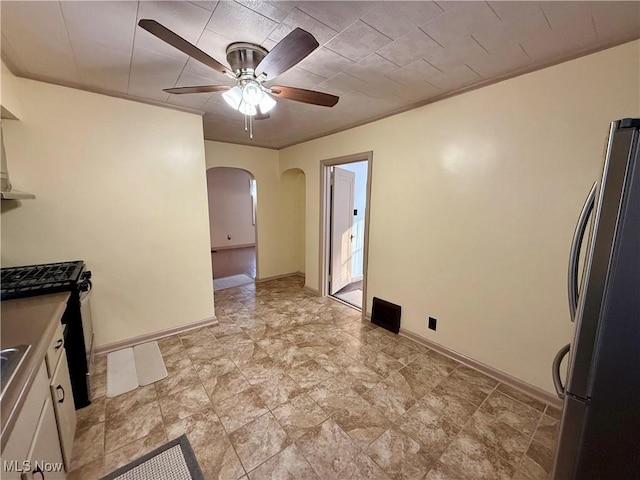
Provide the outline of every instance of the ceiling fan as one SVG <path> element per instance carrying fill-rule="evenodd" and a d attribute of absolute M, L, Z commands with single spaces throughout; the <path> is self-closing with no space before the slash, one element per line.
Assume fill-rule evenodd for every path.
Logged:
<path fill-rule="evenodd" d="M 273 97 L 284 98 L 304 103 L 328 107 L 332 107 L 338 102 L 339 97 L 321 92 L 286 86 L 267 86 L 263 83 L 272 80 L 304 59 L 319 46 L 312 34 L 300 28 L 296 28 L 292 31 L 269 51 L 260 45 L 244 42 L 231 43 L 226 50 L 226 57 L 231 69 L 225 66 L 183 38 L 154 20 L 143 19 L 137 24 L 153 35 L 198 61 L 235 80 L 237 84 L 233 87 L 226 85 L 211 85 L 168 88 L 162 91 L 173 94 L 224 92 L 223 97 L 230 106 L 245 115 L 245 131 L 249 131 L 250 137 L 253 138 L 252 119 L 260 120 L 269 118 L 268 112 L 277 104 Z"/>

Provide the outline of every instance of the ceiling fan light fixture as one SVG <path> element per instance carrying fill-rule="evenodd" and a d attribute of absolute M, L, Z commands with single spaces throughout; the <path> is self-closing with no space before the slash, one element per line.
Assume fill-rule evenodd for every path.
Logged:
<path fill-rule="evenodd" d="M 242 89 L 238 86 L 236 86 L 222 94 L 223 97 L 229 106 L 235 110 L 239 110 L 241 103 L 243 99 L 243 94 Z"/>
<path fill-rule="evenodd" d="M 240 104 L 238 110 L 241 113 L 248 116 L 252 116 L 256 115 L 257 111 L 256 106 L 252 105 L 248 103 L 243 100 Z"/>
<path fill-rule="evenodd" d="M 244 101 L 250 105 L 255 106 L 259 105 L 262 100 L 264 96 L 264 93 L 259 85 L 256 81 L 248 80 L 244 85 L 242 91 L 242 97 Z"/>
<path fill-rule="evenodd" d="M 274 108 L 273 107 L 276 105 L 276 100 L 268 94 L 264 93 L 263 97 L 259 104 L 260 110 L 264 115 Z"/>

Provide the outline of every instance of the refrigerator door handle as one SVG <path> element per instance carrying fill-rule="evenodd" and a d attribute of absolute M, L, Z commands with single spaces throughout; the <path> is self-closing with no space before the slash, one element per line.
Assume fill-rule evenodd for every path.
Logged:
<path fill-rule="evenodd" d="M 568 295 L 570 314 L 570 320 L 574 323 L 578 300 L 579 293 L 578 290 L 578 270 L 581 246 L 585 233 L 589 217 L 594 207 L 597 187 L 597 182 L 594 182 L 581 212 L 574 234 L 569 257 L 568 280 Z"/>
<path fill-rule="evenodd" d="M 562 382 L 561 378 L 560 369 L 561 363 L 564 357 L 566 356 L 570 349 L 570 344 L 567 344 L 557 353 L 553 361 L 552 368 L 552 376 L 555 389 L 557 393 L 560 398 L 564 398 L 565 394 L 565 387 Z"/>

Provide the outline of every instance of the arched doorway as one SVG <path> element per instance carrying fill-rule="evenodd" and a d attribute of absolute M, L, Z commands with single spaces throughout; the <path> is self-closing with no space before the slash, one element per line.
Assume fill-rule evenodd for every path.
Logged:
<path fill-rule="evenodd" d="M 211 256 L 214 286 L 214 291 L 252 283 L 257 275 L 257 230 L 256 226 L 257 190 L 256 181 L 252 174 L 243 169 L 228 167 L 215 167 L 207 170 L 207 184 L 209 211 L 209 221 L 211 245 Z"/>

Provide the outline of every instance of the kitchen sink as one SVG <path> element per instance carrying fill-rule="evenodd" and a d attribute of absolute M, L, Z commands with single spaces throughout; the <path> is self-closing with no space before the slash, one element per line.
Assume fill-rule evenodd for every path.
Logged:
<path fill-rule="evenodd" d="M 0 393 L 0 400 L 1 400 L 6 390 L 26 355 L 31 345 L 20 345 L 15 347 L 5 348 L 0 351 L 0 384 L 1 388 Z"/>

